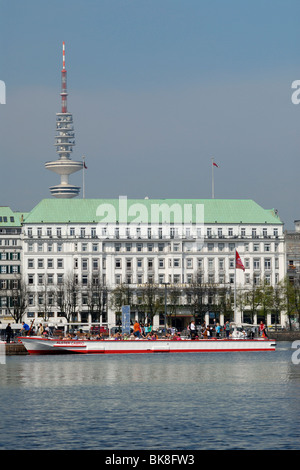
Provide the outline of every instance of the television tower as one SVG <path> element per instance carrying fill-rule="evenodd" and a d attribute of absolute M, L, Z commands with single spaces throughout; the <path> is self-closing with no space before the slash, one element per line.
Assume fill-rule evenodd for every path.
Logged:
<path fill-rule="evenodd" d="M 80 190 L 80 187 L 69 184 L 69 175 L 82 169 L 83 167 L 83 162 L 72 161 L 70 156 L 73 151 L 73 148 L 75 144 L 75 137 L 72 114 L 67 111 L 67 72 L 65 66 L 65 42 L 63 42 L 63 67 L 61 73 L 61 112 L 56 114 L 56 128 L 55 145 L 59 158 L 55 161 L 45 163 L 46 168 L 60 175 L 61 179 L 60 184 L 50 187 L 50 191 L 53 196 L 57 198 L 72 198 L 78 195 Z"/>

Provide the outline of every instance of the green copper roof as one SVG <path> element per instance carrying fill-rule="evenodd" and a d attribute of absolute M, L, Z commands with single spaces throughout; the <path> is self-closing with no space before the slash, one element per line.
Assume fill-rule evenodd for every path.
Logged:
<path fill-rule="evenodd" d="M 28 214 L 27 213 L 15 212 L 9 207 L 7 206 L 0 206 L 0 227 L 20 227 L 22 222 Z"/>
<path fill-rule="evenodd" d="M 25 224 L 54 223 L 87 223 L 108 222 L 130 223 L 138 221 L 148 223 L 178 222 L 178 218 L 174 219 L 174 214 L 182 214 L 182 222 L 200 222 L 199 215 L 204 209 L 204 224 L 282 224 L 274 210 L 268 210 L 264 209 L 252 200 L 206 199 L 133 199 L 121 198 L 119 199 L 45 199 L 35 206 L 31 212 L 24 217 Z"/>

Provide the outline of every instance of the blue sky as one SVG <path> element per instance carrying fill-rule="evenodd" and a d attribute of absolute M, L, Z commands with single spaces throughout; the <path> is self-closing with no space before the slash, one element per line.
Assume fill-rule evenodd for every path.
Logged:
<path fill-rule="evenodd" d="M 300 79 L 299 28 L 300 0 L 79 0 L 55 0 L 1 0 L 0 41 L 1 45 L 0 78 L 6 85 L 6 105 L 0 105 L 1 205 L 9 205 L 15 210 L 29 210 L 43 198 L 50 197 L 49 186 L 59 183 L 57 175 L 44 169 L 44 162 L 56 159 L 54 144 L 55 115 L 60 109 L 60 74 L 62 62 L 62 42 L 66 41 L 66 66 L 68 73 L 68 108 L 74 117 L 76 143 L 73 158 L 79 160 L 85 155 L 88 168 L 85 181 L 87 197 L 117 197 L 122 194 L 130 197 L 211 198 L 211 156 L 220 166 L 215 171 L 215 198 L 253 199 L 265 208 L 276 208 L 288 228 L 292 228 L 294 219 L 300 218 L 299 203 L 300 107 L 291 103 L 292 81 Z M 82 185 L 82 176 L 78 173 L 70 178 L 71 183 Z"/>

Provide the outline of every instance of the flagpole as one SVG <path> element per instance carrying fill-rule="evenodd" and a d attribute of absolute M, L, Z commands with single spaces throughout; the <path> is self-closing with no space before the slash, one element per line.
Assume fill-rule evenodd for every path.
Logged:
<path fill-rule="evenodd" d="M 236 249 L 235 252 L 235 262 L 234 279 L 234 322 L 236 322 L 236 273 L 237 269 L 236 268 Z"/>
<path fill-rule="evenodd" d="M 85 156 L 82 156 L 83 162 L 83 199 L 85 199 Z"/>
<path fill-rule="evenodd" d="M 214 199 L 214 158 L 212 158 L 212 199 Z"/>

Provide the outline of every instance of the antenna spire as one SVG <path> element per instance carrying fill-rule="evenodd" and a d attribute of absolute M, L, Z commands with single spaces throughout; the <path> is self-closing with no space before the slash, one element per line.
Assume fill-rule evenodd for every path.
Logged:
<path fill-rule="evenodd" d="M 61 74 L 61 102 L 62 108 L 61 112 L 63 113 L 67 113 L 67 72 L 65 68 L 65 42 L 63 42 L 63 66 Z"/>

